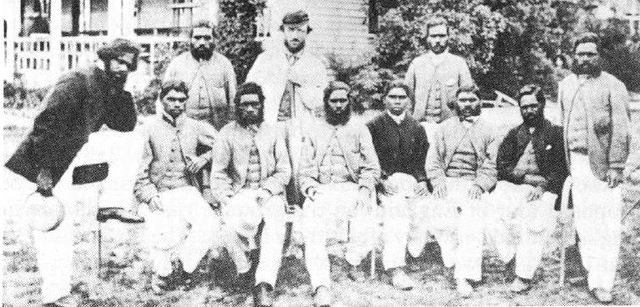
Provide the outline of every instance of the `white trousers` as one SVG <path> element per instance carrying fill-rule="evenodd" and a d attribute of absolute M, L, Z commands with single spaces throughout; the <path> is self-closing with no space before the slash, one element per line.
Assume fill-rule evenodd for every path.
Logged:
<path fill-rule="evenodd" d="M 373 235 L 375 228 L 372 213 L 357 206 L 359 185 L 351 182 L 328 184 L 318 186 L 318 191 L 315 201 L 306 200 L 303 208 L 301 226 L 305 244 L 305 264 L 310 277 L 313 290 L 320 286 L 330 287 L 330 264 L 326 247 L 327 239 L 338 237 L 335 232 L 342 227 L 338 225 L 350 222 L 350 234 L 345 257 L 351 265 L 359 265 L 362 260 L 371 249 L 375 239 Z"/>
<path fill-rule="evenodd" d="M 181 222 L 164 224 L 156 223 L 147 223 L 148 242 L 150 246 L 150 255 L 153 266 L 153 271 L 159 275 L 165 277 L 170 275 L 172 271 L 171 259 L 175 255 L 182 262 L 184 271 L 190 273 L 194 271 L 201 260 L 215 243 L 216 236 L 220 236 L 220 219 L 195 187 L 187 186 L 159 193 L 163 211 L 150 212 L 146 213 L 141 212 L 145 219 L 150 220 L 162 214 L 166 214 L 172 219 Z M 183 233 L 187 236 L 178 241 L 177 245 L 168 249 L 155 247 L 162 244 L 165 242 L 153 242 L 160 238 L 150 235 L 153 233 L 173 231 Z M 184 222 L 186 229 L 176 229 L 174 225 L 179 225 Z"/>
<path fill-rule="evenodd" d="M 43 303 L 49 303 L 69 294 L 72 270 L 73 244 L 73 236 L 74 222 L 80 217 L 89 216 L 96 217 L 97 207 L 127 207 L 131 205 L 133 200 L 132 192 L 142 148 L 142 142 L 137 132 L 118 132 L 111 130 L 103 130 L 90 135 L 89 140 L 76 156 L 53 190 L 53 194 L 61 201 L 65 209 L 65 218 L 57 228 L 49 232 L 33 231 L 38 266 L 42 277 L 42 295 Z M 109 176 L 101 182 L 79 185 L 72 185 L 72 177 L 73 169 L 77 166 L 104 162 L 109 162 Z M 117 150 L 125 147 L 129 150 Z M 95 219 L 89 222 L 96 223 Z"/>
<path fill-rule="evenodd" d="M 515 257 L 516 275 L 525 279 L 531 279 L 540 263 L 546 241 L 549 237 L 551 231 L 555 225 L 554 206 L 557 195 L 546 191 L 538 201 L 527 202 L 526 197 L 534 187 L 525 184 L 517 185 L 507 181 L 499 181 L 495 189 L 487 198 L 486 204 L 487 208 L 487 218 L 486 233 L 494 245 L 502 261 L 506 263 L 510 261 Z"/>
<path fill-rule="evenodd" d="M 467 193 L 473 182 L 469 180 L 457 178 L 446 178 L 447 192 L 447 197 L 443 199 L 432 198 L 428 205 L 428 215 L 430 231 L 434 236 L 440 247 L 443 262 L 446 267 L 455 267 L 454 274 L 457 279 L 468 279 L 477 281 L 481 280 L 482 251 L 484 235 L 484 200 L 473 200 L 468 198 Z M 481 196 L 486 198 L 486 193 Z"/>
<path fill-rule="evenodd" d="M 574 208 L 574 216 L 576 228 L 580 240 L 579 244 L 583 265 L 588 270 L 588 283 L 590 289 L 601 288 L 609 291 L 613 288 L 621 240 L 621 213 L 622 201 L 619 187 L 612 189 L 608 187 L 607 182 L 599 180 L 592 172 L 588 156 L 571 152 L 570 156 L 571 166 L 570 170 L 573 182 L 572 193 Z"/>
<path fill-rule="evenodd" d="M 381 193 L 378 194 L 383 210 L 383 265 L 386 270 L 394 268 L 406 266 L 405 255 L 407 250 L 412 257 L 418 257 L 426 243 L 428 234 L 426 217 L 427 211 L 427 197 L 406 198 L 399 195 L 388 195 Z"/>
<path fill-rule="evenodd" d="M 259 260 L 255 276 L 256 284 L 264 282 L 274 287 L 281 264 L 282 250 L 284 244 L 286 229 L 286 223 L 285 202 L 282 195 L 276 195 L 257 207 L 254 209 L 260 211 L 264 225 L 260 237 L 260 245 Z M 254 238 L 243 238 L 234 230 L 225 225 L 223 230 L 224 240 L 229 254 L 236 266 L 238 273 L 245 273 L 250 270 L 251 264 L 247 256 L 246 252 L 254 248 L 246 243 Z M 243 193 L 255 193 L 255 190 L 240 190 L 236 197 Z M 223 220 L 226 219 L 223 212 Z"/>

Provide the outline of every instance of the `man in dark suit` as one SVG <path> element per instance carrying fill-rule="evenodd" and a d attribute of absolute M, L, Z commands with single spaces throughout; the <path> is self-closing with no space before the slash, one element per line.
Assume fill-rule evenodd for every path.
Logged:
<path fill-rule="evenodd" d="M 128 73 L 136 69 L 139 50 L 132 42 L 124 39 L 117 39 L 97 50 L 99 60 L 92 66 L 86 69 L 70 71 L 61 77 L 51 89 L 43 102 L 47 106 L 35 119 L 33 129 L 8 161 L 6 167 L 37 185 L 37 191 L 45 196 L 54 195 L 62 202 L 68 214 L 74 212 L 72 206 L 79 194 L 86 194 L 86 184 L 103 181 L 107 178 L 109 170 L 108 163 L 101 163 L 86 165 L 76 157 L 88 155 L 77 155 L 81 150 L 90 152 L 91 159 L 96 158 L 91 150 L 83 149 L 90 139 L 90 134 L 99 130 L 105 125 L 113 130 L 125 132 L 133 130 L 137 122 L 136 113 L 131 94 L 123 90 Z M 42 275 L 42 293 L 44 305 L 57 306 L 75 306 L 77 302 L 70 296 L 73 248 L 73 219 L 67 216 L 58 227 L 48 232 L 34 232 L 34 243 L 36 247 L 39 269 Z M 102 221 L 112 218 L 127 222 L 141 222 L 140 218 L 120 208 L 124 204 L 114 201 L 119 197 L 109 197 L 109 204 L 105 204 L 105 194 L 123 194 L 116 191 L 103 192 L 100 207 L 110 206 L 98 211 L 98 220 Z"/>
<path fill-rule="evenodd" d="M 408 290 L 413 289 L 413 283 L 404 271 L 406 250 L 414 257 L 419 256 L 426 242 L 427 232 L 425 222 L 420 220 L 424 215 L 426 198 L 429 194 L 425 168 L 425 164 L 428 147 L 427 136 L 424 129 L 416 119 L 407 114 L 407 108 L 413 100 L 410 88 L 401 81 L 395 81 L 390 84 L 385 92 L 384 99 L 386 112 L 378 116 L 371 121 L 367 125 L 371 133 L 376 152 L 380 162 L 382 174 L 381 183 L 378 194 L 382 206 L 384 210 L 384 224 L 383 231 L 384 241 L 383 264 L 391 278 L 391 282 L 397 289 Z"/>
<path fill-rule="evenodd" d="M 515 256 L 515 269 L 516 277 L 511 286 L 511 292 L 521 293 L 527 291 L 531 286 L 530 282 L 540 262 L 545 242 L 554 227 L 554 203 L 562 190 L 562 186 L 567 174 L 563 143 L 562 128 L 553 124 L 544 118 L 545 97 L 540 87 L 536 85 L 528 85 L 519 90 L 518 99 L 523 123 L 509 131 L 499 148 L 497 158 L 498 181 L 495 189 L 488 199 L 490 222 L 487 223 L 487 231 L 495 246 L 501 259 L 506 263 L 513 261 Z"/>

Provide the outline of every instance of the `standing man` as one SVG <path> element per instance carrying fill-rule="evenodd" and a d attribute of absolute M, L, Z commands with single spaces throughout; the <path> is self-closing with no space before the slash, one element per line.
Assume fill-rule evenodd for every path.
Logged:
<path fill-rule="evenodd" d="M 112 130 L 123 132 L 132 131 L 137 124 L 135 108 L 131 95 L 123 89 L 128 73 L 136 70 L 139 50 L 132 42 L 124 39 L 117 39 L 97 50 L 98 61 L 87 69 L 71 71 L 62 76 L 49 92 L 43 102 L 46 107 L 35 119 L 33 129 L 6 164 L 9 169 L 37 185 L 37 191 L 43 195 L 54 195 L 61 201 L 68 215 L 57 228 L 47 232 L 34 231 L 34 241 L 39 268 L 42 278 L 42 292 L 43 302 L 52 306 L 76 306 L 77 302 L 70 296 L 73 249 L 73 213 L 77 212 L 76 201 L 80 196 L 86 196 L 88 184 L 94 183 L 101 185 L 103 191 L 98 202 L 99 209 L 97 218 L 101 221 L 112 218 L 127 222 L 142 222 L 140 218 L 122 209 L 126 198 L 119 193 L 130 189 L 121 187 L 123 180 L 109 180 L 119 175 L 109 173 L 110 165 L 112 170 L 121 170 L 122 157 L 116 153 L 112 156 L 90 157 L 101 162 L 96 164 L 83 165 L 79 154 L 83 148 L 89 147 L 90 135 L 105 125 Z M 117 146 L 120 138 L 116 137 L 113 146 Z"/>
<path fill-rule="evenodd" d="M 189 90 L 189 99 L 186 104 L 186 115 L 191 118 L 209 123 L 217 130 L 221 129 L 230 119 L 233 115 L 234 107 L 233 103 L 236 90 L 236 76 L 231 63 L 225 56 L 214 50 L 215 29 L 211 24 L 205 21 L 201 21 L 192 26 L 190 38 L 190 50 L 181 54 L 173 59 L 167 68 L 165 75 L 165 80 L 181 80 L 187 83 Z"/>
<path fill-rule="evenodd" d="M 615 77 L 600 69 L 599 40 L 596 34 L 586 32 L 576 40 L 574 47 L 574 74 L 570 75 L 560 82 L 558 96 L 561 106 L 566 157 L 573 183 L 572 192 L 576 230 L 580 240 L 579 245 L 583 265 L 588 271 L 588 287 L 599 302 L 607 303 L 612 301 L 611 291 L 614 282 L 621 238 L 621 209 L 622 203 L 619 186 L 623 179 L 622 173 L 629 153 L 629 97 L 625 85 Z"/>
<path fill-rule="evenodd" d="M 254 306 L 271 306 L 273 302 L 272 295 L 280 266 L 282 250 L 285 238 L 286 223 L 284 190 L 291 177 L 290 162 L 281 129 L 272 124 L 264 122 L 264 105 L 265 97 L 259 85 L 249 82 L 240 86 L 236 98 L 236 120 L 223 127 L 214 145 L 213 152 L 211 182 L 214 197 L 219 201 L 225 226 L 225 233 L 228 251 L 234 261 L 241 280 L 252 280 L 248 275 L 252 266 L 244 252 L 257 248 L 254 241 L 259 225 L 264 222 L 260 239 L 259 261 L 255 275 Z"/>
<path fill-rule="evenodd" d="M 375 197 L 375 186 L 380 175 L 378 160 L 368 129 L 363 125 L 350 120 L 351 104 L 348 97 L 350 89 L 345 83 L 335 81 L 330 83 L 324 94 L 326 121 L 318 122 L 318 126 L 308 132 L 309 136 L 304 143 L 300 177 L 302 191 L 306 198 L 301 225 L 305 243 L 305 254 L 306 266 L 310 276 L 316 306 L 329 306 L 331 302 L 330 287 L 330 265 L 326 248 L 327 238 L 335 231 L 337 223 L 351 221 L 349 242 L 346 253 L 346 260 L 350 264 L 349 275 L 353 280 L 364 281 L 364 273 L 356 268 L 371 249 L 375 231 L 372 214 Z"/>
<path fill-rule="evenodd" d="M 287 199 L 290 205 L 301 205 L 302 200 L 299 194 L 297 178 L 300 160 L 301 139 L 305 129 L 305 124 L 322 112 L 322 92 L 327 83 L 327 72 L 324 64 L 319 58 L 310 53 L 305 46 L 307 37 L 312 30 L 309 24 L 309 15 L 303 11 L 296 11 L 285 14 L 280 28 L 284 36 L 284 48 L 266 51 L 259 55 L 248 74 L 247 81 L 255 82 L 261 86 L 265 94 L 264 111 L 264 119 L 266 123 L 285 122 L 287 147 L 292 165 L 292 182 L 287 189 Z"/>
<path fill-rule="evenodd" d="M 149 222 L 148 231 L 154 233 L 178 231 L 170 228 L 172 225 L 189 224 L 188 235 L 174 248 L 156 248 L 168 242 L 152 242 L 153 273 L 151 287 L 154 294 L 160 294 L 169 287 L 168 278 L 172 272 L 171 251 L 177 250 L 180 272 L 187 289 L 192 286 L 191 274 L 213 244 L 214 236 L 219 235 L 219 219 L 200 194 L 195 176 L 211 159 L 211 151 L 197 156 L 196 151 L 197 144 L 211 144 L 216 132 L 212 126 L 187 117 L 184 113 L 189 90 L 184 81 L 178 80 L 168 80 L 163 83 L 159 96 L 164 108 L 157 117 L 145 124 L 144 143 L 141 165 L 134 191 L 137 198 L 141 203 L 147 204 L 150 214 L 146 215 Z M 165 223 L 153 222 L 154 218 Z M 159 240 L 167 240 L 160 235 Z"/>
<path fill-rule="evenodd" d="M 407 290 L 413 289 L 413 283 L 404 272 L 406 251 L 408 249 L 411 256 L 416 257 L 421 253 L 426 240 L 427 231 L 425 221 L 420 220 L 426 208 L 426 198 L 429 194 L 425 169 L 427 150 L 429 146 L 424 129 L 416 120 L 407 114 L 407 107 L 413 101 L 410 88 L 401 81 L 395 81 L 390 84 L 385 93 L 384 98 L 386 112 L 378 116 L 367 124 L 372 136 L 377 155 L 379 157 L 382 173 L 382 182 L 380 186 L 379 196 L 384 212 L 384 222 L 383 227 L 384 241 L 383 264 L 390 276 L 392 284 L 397 288 Z M 413 177 L 413 180 L 404 180 L 394 184 L 396 174 Z M 401 191 L 410 191 L 410 195 L 401 195 Z"/>
<path fill-rule="evenodd" d="M 426 171 L 433 187 L 433 199 L 429 214 L 431 230 L 440 246 L 444 265 L 449 268 L 455 266 L 454 274 L 459 294 L 463 297 L 467 297 L 474 291 L 468 280 L 480 281 L 481 273 L 485 202 L 482 198 L 496 185 L 497 175 L 495 162 L 497 146 L 491 127 L 480 117 L 481 105 L 475 86 L 459 88 L 456 94 L 457 101 L 454 106 L 458 116 L 444 120 L 432 141 L 432 148 L 427 155 Z"/>
<path fill-rule="evenodd" d="M 492 239 L 503 262 L 508 263 L 515 259 L 515 269 L 516 277 L 511 286 L 511 292 L 522 293 L 532 288 L 530 283 L 541 260 L 545 243 L 555 226 L 554 205 L 561 192 L 567 174 L 562 133 L 562 128 L 553 124 L 544 118 L 545 97 L 540 87 L 536 85 L 526 85 L 519 91 L 518 98 L 523 123 L 509 131 L 499 148 L 497 158 L 498 182 L 488 201 L 489 213 L 487 228 L 487 234 Z"/>
<path fill-rule="evenodd" d="M 447 21 L 441 17 L 436 17 L 426 22 L 426 40 L 429 52 L 414 59 L 409 66 L 405 79 L 415 96 L 415 101 L 412 107 L 412 116 L 424 125 L 430 139 L 438 124 L 451 117 L 456 116 L 453 112 L 453 105 L 456 99 L 455 95 L 458 88 L 465 86 L 471 86 L 473 82 L 468 66 L 464 58 L 451 54 L 448 49 L 449 29 Z"/>

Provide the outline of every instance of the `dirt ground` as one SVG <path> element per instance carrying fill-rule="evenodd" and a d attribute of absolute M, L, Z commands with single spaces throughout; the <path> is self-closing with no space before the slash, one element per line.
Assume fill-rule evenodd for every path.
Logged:
<path fill-rule="evenodd" d="M 418 281 L 418 287 L 408 292 L 397 291 L 390 286 L 382 269 L 380 252 L 376 253 L 377 265 L 376 278 L 362 283 L 355 283 L 346 278 L 345 262 L 339 257 L 332 257 L 332 270 L 334 306 L 492 305 L 591 305 L 596 303 L 584 286 L 558 285 L 559 259 L 559 230 L 548 241 L 542 265 L 535 275 L 533 288 L 525 295 L 512 294 L 508 290 L 509 273 L 505 271 L 505 266 L 487 246 L 485 250 L 482 281 L 476 285 L 476 292 L 468 299 L 458 299 L 447 271 L 442 265 L 437 244 L 429 244 L 419 260 L 420 270 L 409 275 Z M 94 211 L 85 210 L 77 214 L 73 284 L 73 292 L 83 298 L 81 306 L 251 306 L 252 300 L 247 293 L 232 293 L 221 299 L 217 292 L 209 290 L 212 278 L 207 271 L 208 265 L 205 261 L 200 265 L 197 288 L 187 292 L 179 290 L 171 291 L 161 296 L 154 296 L 149 289 L 150 267 L 145 246 L 141 238 L 144 226 L 126 226 L 112 221 L 102 225 L 104 266 L 98 275 L 96 224 L 91 218 Z M 34 189 L 33 185 L 3 168 L 1 194 L 4 200 L 2 208 L 4 220 L 3 247 L 3 306 L 32 306 L 40 304 L 40 280 L 30 231 L 25 224 L 21 207 L 25 196 Z M 639 305 L 640 299 L 640 210 L 635 210 L 624 223 L 623 240 L 617 276 L 613 293 L 615 305 Z M 276 289 L 278 306 L 311 306 L 312 302 L 308 277 L 302 259 L 284 258 Z M 27 131 L 19 125 L 5 125 L 3 155 L 5 162 Z M 627 201 L 623 213 L 628 210 L 632 201 L 640 198 L 640 192 L 625 191 Z M 341 245 L 336 245 L 331 249 L 340 254 Z"/>

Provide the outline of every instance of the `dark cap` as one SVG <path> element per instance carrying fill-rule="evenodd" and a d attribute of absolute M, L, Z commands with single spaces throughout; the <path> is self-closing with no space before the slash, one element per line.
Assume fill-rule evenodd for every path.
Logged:
<path fill-rule="evenodd" d="M 282 24 L 284 25 L 291 24 L 299 24 L 310 21 L 309 20 L 308 12 L 307 14 L 304 10 L 300 10 L 293 12 L 289 12 L 285 14 L 282 20 Z"/>
<path fill-rule="evenodd" d="M 138 46 L 133 42 L 127 39 L 121 38 L 117 38 L 112 41 L 101 47 L 97 50 L 97 55 L 101 60 L 106 62 L 121 56 L 125 54 L 134 54 L 133 62 L 127 67 L 132 71 L 136 70 L 137 66 L 137 60 L 140 50 Z"/>

